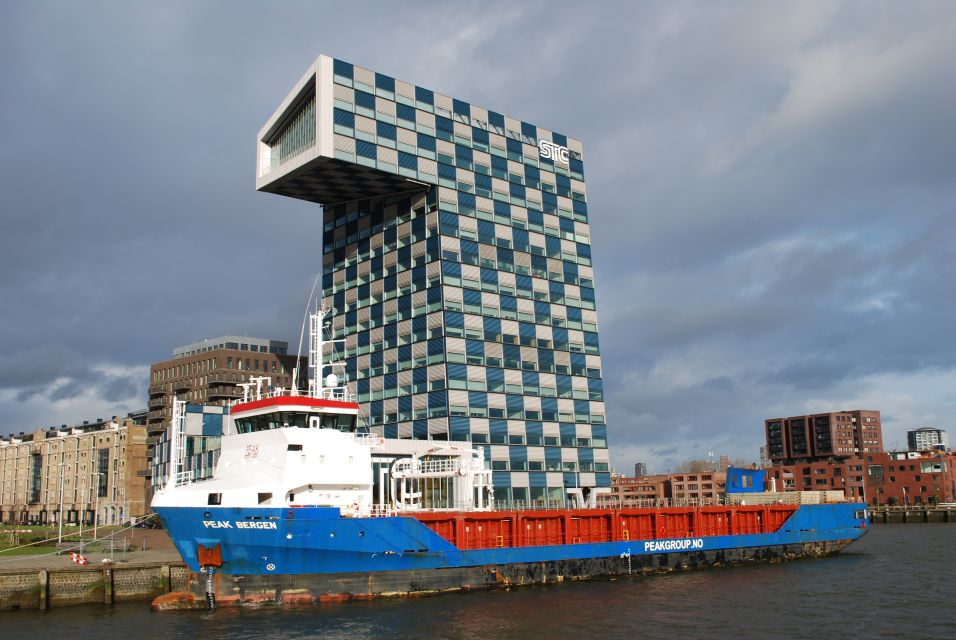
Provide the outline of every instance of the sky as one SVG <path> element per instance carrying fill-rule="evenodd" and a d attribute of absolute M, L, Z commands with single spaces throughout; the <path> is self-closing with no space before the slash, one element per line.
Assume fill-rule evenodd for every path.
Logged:
<path fill-rule="evenodd" d="M 0 378 L 0 434 L 118 415 L 145 407 L 149 363 L 168 358 L 173 347 L 226 333 L 297 341 L 303 308 L 321 260 L 321 215 L 319 206 L 254 191 L 256 132 L 318 54 L 324 53 L 583 140 L 612 465 L 626 473 L 640 460 L 658 472 L 712 452 L 756 460 L 765 418 L 859 408 L 881 410 L 886 447 L 906 448 L 905 430 L 928 425 L 952 430 L 956 406 L 956 125 L 956 4 L 949 2 L 348 2 L 56 2 L 3 0 L 0 27 Z"/>

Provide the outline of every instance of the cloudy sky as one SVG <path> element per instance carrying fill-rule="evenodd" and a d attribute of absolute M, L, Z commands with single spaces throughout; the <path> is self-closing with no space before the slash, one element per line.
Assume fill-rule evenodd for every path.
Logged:
<path fill-rule="evenodd" d="M 316 206 L 254 191 L 254 135 L 317 54 L 329 54 L 583 139 L 613 463 L 624 472 L 641 459 L 658 471 L 711 451 L 755 459 L 765 417 L 854 408 L 882 410 L 886 444 L 904 446 L 906 429 L 929 425 L 950 428 L 956 405 L 956 84 L 956 4 L 944 2 L 779 3 L 335 2 L 42 2 L 6 0 L 0 25 L 0 213 L 0 434 L 120 414 L 145 406 L 148 363 L 168 357 L 173 346 L 229 333 L 290 339 L 297 336 L 302 309 L 319 261 L 320 212 Z"/>

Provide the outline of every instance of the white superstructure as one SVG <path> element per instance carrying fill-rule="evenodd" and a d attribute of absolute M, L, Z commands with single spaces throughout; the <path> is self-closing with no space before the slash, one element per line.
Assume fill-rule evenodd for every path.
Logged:
<path fill-rule="evenodd" d="M 153 506 L 200 507 L 204 506 L 263 507 L 321 506 L 341 508 L 343 515 L 364 516 L 423 510 L 486 510 L 491 508 L 491 471 L 486 468 L 483 452 L 465 443 L 384 438 L 365 433 L 359 428 L 359 406 L 351 400 L 345 381 L 332 372 L 326 375 L 322 361 L 323 345 L 331 343 L 321 339 L 322 323 L 327 311 L 313 313 L 310 319 L 310 379 L 308 396 L 291 395 L 282 389 L 269 391 L 268 378 L 254 378 L 243 385 L 244 399 L 231 408 L 229 421 L 224 424 L 220 458 L 212 479 L 192 482 L 181 472 L 183 415 L 180 406 L 170 427 L 171 469 L 166 485 L 154 497 Z"/>

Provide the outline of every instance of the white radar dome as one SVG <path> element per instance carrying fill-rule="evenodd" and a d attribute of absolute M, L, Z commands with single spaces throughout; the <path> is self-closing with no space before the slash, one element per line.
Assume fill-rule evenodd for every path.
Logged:
<path fill-rule="evenodd" d="M 325 387 L 338 387 L 338 377 L 334 374 L 329 374 L 325 380 Z"/>

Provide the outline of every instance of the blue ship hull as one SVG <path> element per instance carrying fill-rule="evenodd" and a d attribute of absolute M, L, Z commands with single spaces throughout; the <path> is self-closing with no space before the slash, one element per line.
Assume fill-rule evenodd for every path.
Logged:
<path fill-rule="evenodd" d="M 591 578 L 603 576 L 823 556 L 839 551 L 868 531 L 864 504 L 840 503 L 799 506 L 777 531 L 769 533 L 726 535 L 472 549 L 460 549 L 413 517 L 342 518 L 337 508 L 156 508 L 189 569 L 201 575 L 207 564 L 218 564 L 208 577 L 215 575 L 217 582 L 197 575 L 193 590 L 198 607 L 203 593 L 218 592 L 218 602 L 286 604 L 358 597 L 371 597 Z M 217 563 L 199 556 L 215 548 Z"/>

